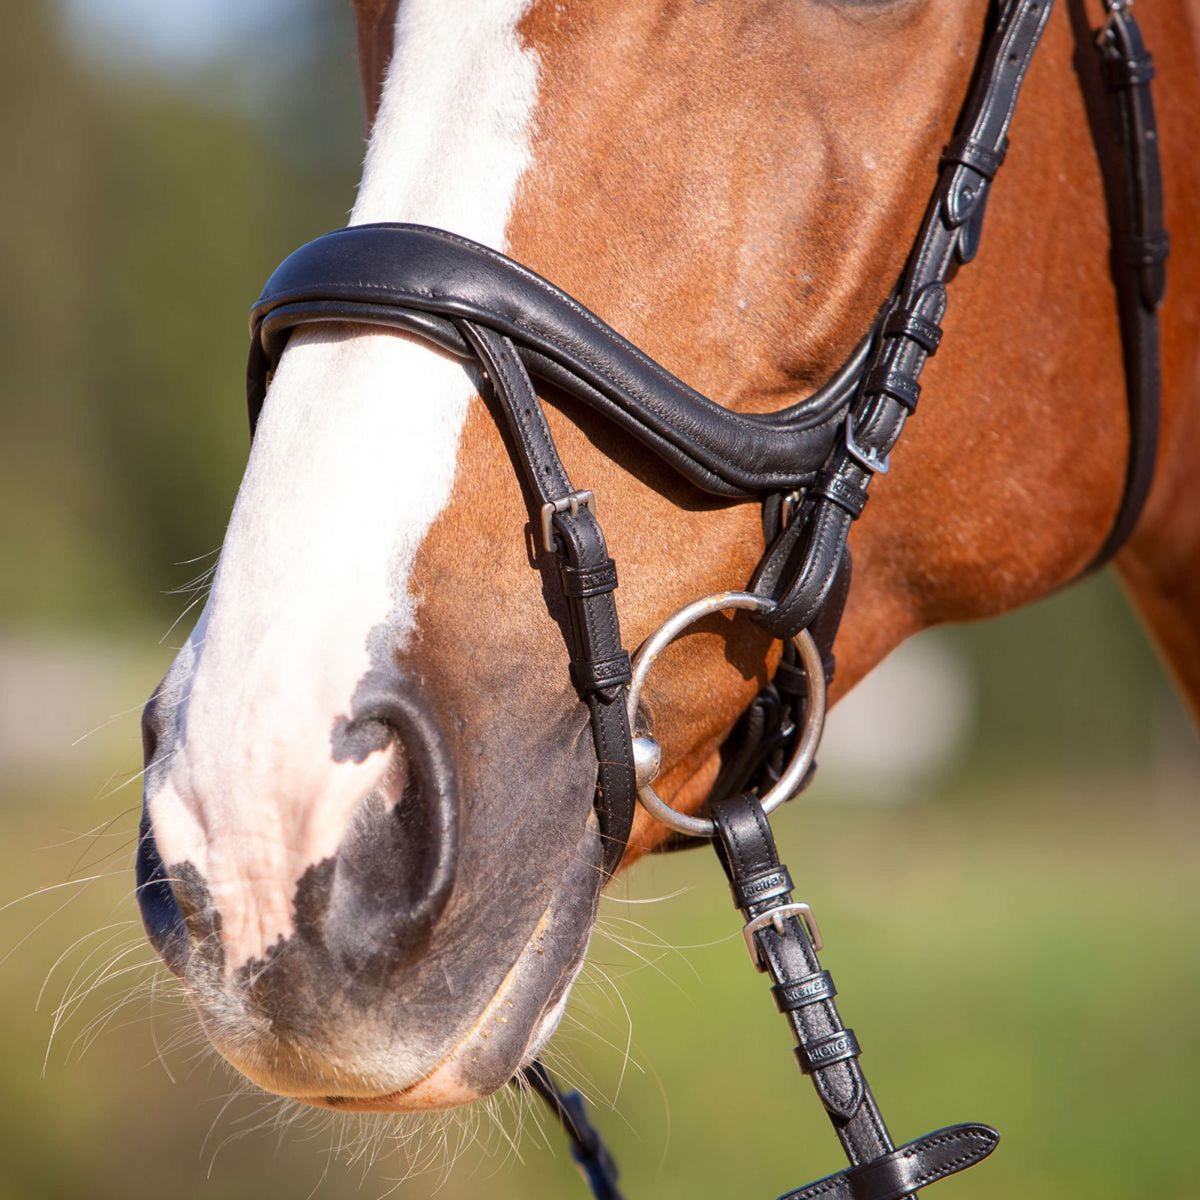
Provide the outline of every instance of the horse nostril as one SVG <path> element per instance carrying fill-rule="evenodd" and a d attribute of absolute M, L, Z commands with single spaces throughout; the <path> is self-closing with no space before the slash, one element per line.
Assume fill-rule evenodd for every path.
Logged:
<path fill-rule="evenodd" d="M 188 935 L 183 915 L 166 873 L 153 835 L 147 805 L 143 803 L 135 862 L 136 896 L 147 937 L 168 968 L 181 975 L 186 958 Z M 148 781 L 154 767 L 161 738 L 159 703 L 161 684 L 142 709 L 141 726 L 145 774 Z"/>
<path fill-rule="evenodd" d="M 426 950 L 435 922 L 447 904 L 453 885 L 458 855 L 459 793 L 451 759 L 429 706 L 413 692 L 389 689 L 362 698 L 356 705 L 353 720 L 341 729 L 337 741 L 344 747 L 379 749 L 390 738 L 396 745 L 396 772 L 389 792 L 368 799 L 339 848 L 325 929 L 328 950 L 354 972 L 386 973 L 412 962 Z"/>
<path fill-rule="evenodd" d="M 151 830 L 148 812 L 144 806 L 140 823 L 135 865 L 136 897 L 148 939 L 167 967 L 175 974 L 182 974 L 187 955 L 188 933 L 184 917 L 168 878 Z"/>

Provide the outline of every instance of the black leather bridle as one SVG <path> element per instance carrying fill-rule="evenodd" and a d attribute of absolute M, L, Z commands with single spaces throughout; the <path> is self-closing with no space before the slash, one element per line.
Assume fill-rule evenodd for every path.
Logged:
<path fill-rule="evenodd" d="M 717 497 L 762 501 L 767 548 L 748 586 L 760 601 L 756 620 L 789 645 L 773 679 L 740 720 L 724 749 L 723 765 L 708 805 L 716 847 L 743 915 L 753 959 L 773 977 L 775 1000 L 793 1027 L 801 1069 L 810 1074 L 852 1166 L 784 1200 L 895 1200 L 982 1159 L 999 1138 L 987 1125 L 954 1126 L 895 1149 L 857 1060 L 859 1044 L 837 1015 L 834 984 L 815 958 L 819 943 L 807 906 L 791 903 L 792 880 L 778 859 L 760 799 L 777 782 L 805 729 L 816 682 L 798 660 L 793 641 L 811 636 L 826 683 L 834 668 L 831 649 L 851 575 L 847 535 L 919 399 L 921 371 L 940 345 L 948 278 L 977 254 L 990 187 L 1004 157 L 1020 88 L 1053 0 L 996 0 L 964 107 L 901 279 L 853 355 L 826 385 L 793 407 L 769 414 L 737 414 L 695 392 L 562 291 L 515 261 L 447 231 L 406 224 L 361 225 L 328 234 L 294 252 L 273 274 L 252 311 L 248 393 L 252 429 L 291 331 L 308 324 L 369 324 L 407 331 L 482 367 L 506 428 L 528 501 L 541 564 L 554 568 L 566 605 L 571 678 L 589 709 L 598 765 L 595 804 L 608 874 L 616 870 L 625 849 L 639 792 L 656 769 L 636 757 L 626 701 L 632 666 L 620 638 L 614 594 L 618 582 L 589 491 L 575 489 L 555 448 L 531 375 L 559 388 L 637 438 L 696 487 Z M 1167 247 L 1151 80 L 1154 70 L 1127 0 L 1104 0 L 1108 18 L 1096 41 L 1109 111 L 1106 183 L 1129 405 L 1130 444 L 1124 494 L 1115 522 L 1091 567 L 1106 563 L 1133 530 L 1153 477 L 1158 428 L 1160 349 L 1157 311 L 1164 292 Z M 615 1169 L 575 1095 L 562 1093 L 540 1063 L 525 1068 L 524 1080 L 552 1104 L 598 1197 L 617 1197 Z"/>

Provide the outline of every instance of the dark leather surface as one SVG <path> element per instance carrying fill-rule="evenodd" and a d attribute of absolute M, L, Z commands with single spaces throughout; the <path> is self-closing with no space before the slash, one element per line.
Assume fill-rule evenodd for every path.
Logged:
<path fill-rule="evenodd" d="M 877 1160 L 828 1177 L 789 1193 L 779 1200 L 901 1200 L 918 1189 L 980 1162 L 994 1150 L 999 1140 L 997 1132 L 986 1125 L 965 1124 L 936 1131 L 912 1142 Z"/>
<path fill-rule="evenodd" d="M 616 1164 L 600 1136 L 589 1120 L 583 1098 L 578 1091 L 563 1091 L 543 1063 L 536 1060 L 522 1070 L 518 1078 L 545 1102 L 570 1139 L 572 1156 L 584 1175 L 596 1200 L 622 1200 L 617 1184 L 618 1172 Z"/>
<path fill-rule="evenodd" d="M 297 320 L 373 320 L 392 325 L 404 323 L 401 310 L 448 318 L 461 318 L 509 337 L 523 351 L 536 353 L 594 389 L 588 397 L 614 421 L 658 453 L 699 487 L 718 494 L 747 496 L 804 484 L 826 457 L 848 398 L 847 383 L 828 385 L 798 405 L 773 414 L 736 414 L 694 391 L 627 341 L 583 306 L 528 269 L 487 248 L 441 230 L 402 224 L 375 224 L 337 230 L 298 249 L 272 274 L 251 314 L 252 328 L 272 360 Z M 465 354 L 466 348 L 450 327 L 434 339 L 444 348 Z M 420 333 L 437 329 L 426 320 Z"/>
<path fill-rule="evenodd" d="M 1110 19 L 1097 43 L 1111 110 L 1109 125 L 1117 152 L 1114 156 L 1119 178 L 1113 181 L 1109 197 L 1113 223 L 1112 271 L 1117 290 L 1127 388 L 1129 396 L 1130 440 L 1122 502 L 1109 533 L 1089 569 L 1094 570 L 1111 560 L 1132 533 L 1153 481 L 1157 455 L 1161 380 L 1158 309 L 1166 292 L 1165 262 L 1170 247 L 1163 216 L 1163 187 L 1156 120 L 1151 90 L 1155 67 L 1133 15 L 1115 0 L 1105 0 Z"/>
<path fill-rule="evenodd" d="M 615 871 L 625 851 L 637 801 L 631 737 L 626 708 L 626 687 L 630 679 L 630 659 L 622 644 L 615 600 L 616 572 L 598 522 L 588 507 L 554 513 L 552 521 L 558 570 L 567 606 L 567 637 L 572 681 L 588 706 L 597 760 L 597 811 L 605 872 Z M 530 514 L 535 529 L 540 528 L 540 506 L 570 497 L 575 491 L 558 454 L 540 402 L 509 338 L 464 320 L 459 326 L 482 364 L 506 418 L 527 491 L 538 511 Z"/>
<path fill-rule="evenodd" d="M 893 1150 L 892 1141 L 856 1058 L 852 1057 L 816 1067 L 809 1075 L 852 1164 L 871 1160 Z M 745 794 L 716 802 L 710 809 L 719 834 L 716 845 L 736 900 L 741 890 L 740 880 L 780 868 L 771 829 L 755 797 Z M 822 970 L 803 922 L 795 917 L 785 918 L 783 935 L 770 925 L 755 935 L 760 955 L 775 985 L 807 979 Z M 785 1013 L 798 1045 L 807 1046 L 845 1031 L 833 998 L 821 999 Z M 790 896 L 777 896 L 745 906 L 742 910 L 747 921 L 778 905 L 790 902 Z"/>

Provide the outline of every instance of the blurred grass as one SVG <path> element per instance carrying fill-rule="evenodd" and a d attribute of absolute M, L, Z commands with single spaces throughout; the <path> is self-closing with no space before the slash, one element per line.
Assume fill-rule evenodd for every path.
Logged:
<path fill-rule="evenodd" d="M 1194 1029 L 1200 965 L 1194 939 L 1200 845 L 1190 782 L 1109 772 L 1067 779 L 1046 774 L 958 787 L 955 797 L 900 807 L 798 803 L 777 820 L 781 849 L 822 924 L 846 1019 L 860 1034 L 869 1076 L 897 1137 L 906 1138 L 958 1120 L 983 1119 L 1000 1126 L 1006 1139 L 990 1164 L 939 1187 L 939 1195 L 1188 1199 L 1195 1193 L 1188 1135 L 1200 1096 L 1200 1042 Z M 6 782 L 0 872 L 4 900 L 80 875 L 113 870 L 41 926 L 73 891 L 69 887 L 0 912 L 0 992 L 0 1200 L 57 1198 L 382 1196 L 404 1175 L 407 1159 L 385 1136 L 374 1168 L 328 1159 L 331 1144 L 355 1136 L 356 1122 L 322 1116 L 275 1134 L 275 1104 L 249 1094 L 221 1106 L 239 1089 L 203 1044 L 169 983 L 119 1010 L 85 1053 L 95 1023 L 134 986 L 160 976 L 151 964 L 100 987 L 59 1030 L 42 1074 L 55 1003 L 126 940 L 135 948 L 114 969 L 149 962 L 129 894 L 137 783 L 112 791 L 137 768 L 135 717 L 130 713 L 85 740 L 55 768 Z M 794 1068 L 786 1029 L 748 962 L 720 873 L 705 849 L 643 863 L 606 900 L 586 973 L 553 1049 L 554 1064 L 598 1101 L 598 1119 L 620 1156 L 631 1197 L 773 1196 L 838 1167 L 838 1149 L 807 1083 Z M 486 1119 L 478 1134 L 493 1153 L 471 1147 L 445 1180 L 435 1170 L 399 1185 L 398 1196 L 580 1196 L 561 1138 L 538 1112 L 519 1142 L 523 1166 Z M 135 700 L 162 655 L 130 651 L 128 692 Z M 38 989 L 60 952 L 85 937 L 53 974 L 40 1012 L 32 1010 Z M 116 921 L 130 922 L 105 951 L 87 935 Z"/>

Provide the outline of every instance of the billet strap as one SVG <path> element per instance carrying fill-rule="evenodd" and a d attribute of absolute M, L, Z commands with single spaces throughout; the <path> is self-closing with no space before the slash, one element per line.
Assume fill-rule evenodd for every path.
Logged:
<path fill-rule="evenodd" d="M 1105 0 L 1108 19 L 1096 43 L 1110 108 L 1109 129 L 1116 150 L 1114 166 L 1120 177 L 1108 181 L 1112 236 L 1112 271 L 1117 290 L 1130 422 L 1126 475 L 1122 500 L 1114 524 L 1089 569 L 1099 569 L 1115 555 L 1133 531 L 1150 489 L 1156 465 L 1161 393 L 1161 338 L 1157 313 L 1165 293 L 1169 239 L 1164 223 L 1162 175 L 1156 118 L 1151 87 L 1155 67 L 1127 0 Z"/>
<path fill-rule="evenodd" d="M 584 1099 L 578 1091 L 561 1089 L 543 1063 L 536 1059 L 519 1073 L 518 1079 L 523 1080 L 545 1103 L 568 1136 L 573 1158 L 580 1169 L 596 1200 L 623 1200 L 617 1185 L 618 1170 L 614 1160 L 588 1116 Z"/>
<path fill-rule="evenodd" d="M 842 1023 L 835 1000 L 837 988 L 817 959 L 816 923 L 808 906 L 793 903 L 791 875 L 779 860 L 770 826 L 757 798 L 749 793 L 713 803 L 711 813 L 718 835 L 714 843 L 737 906 L 744 916 L 746 941 L 758 968 L 769 974 L 776 1005 L 789 1022 L 797 1042 L 795 1053 L 800 1069 L 810 1077 L 851 1165 L 849 1169 L 787 1194 L 782 1200 L 895 1200 L 981 1161 L 996 1145 L 1000 1134 L 986 1125 L 968 1124 L 940 1130 L 896 1149 L 859 1063 L 860 1047 L 855 1033 Z"/>

